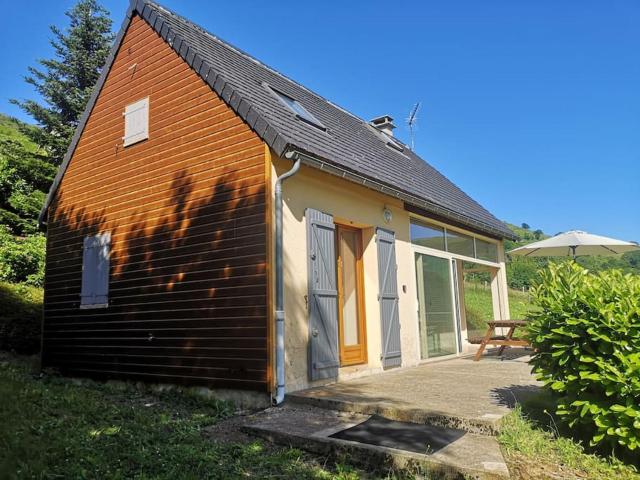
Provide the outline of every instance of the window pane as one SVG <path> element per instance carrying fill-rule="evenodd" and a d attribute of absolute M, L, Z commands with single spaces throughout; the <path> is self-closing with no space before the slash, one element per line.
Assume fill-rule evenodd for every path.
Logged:
<path fill-rule="evenodd" d="M 494 268 L 470 262 L 464 261 L 462 265 L 461 271 L 464 282 L 459 284 L 459 288 L 463 302 L 461 306 L 463 315 L 463 323 L 467 331 L 467 338 L 471 339 L 475 337 L 483 337 L 486 332 L 487 326 L 487 322 L 494 319 L 493 302 L 493 292 L 491 286 L 492 279 L 498 270 Z"/>
<path fill-rule="evenodd" d="M 473 238 L 469 236 L 449 230 L 447 230 L 447 250 L 451 253 L 468 256 L 469 257 L 474 257 L 474 247 Z"/>
<path fill-rule="evenodd" d="M 423 223 L 411 222 L 410 233 L 412 243 L 420 246 L 432 248 L 440 250 L 445 250 L 444 235 L 444 228 L 433 225 L 428 225 Z"/>
<path fill-rule="evenodd" d="M 359 345 L 359 331 L 357 295 L 357 236 L 356 232 L 348 230 L 344 230 L 340 232 L 340 254 L 342 262 L 342 278 L 343 312 L 343 342 L 345 346 Z"/>
<path fill-rule="evenodd" d="M 476 257 L 483 260 L 494 262 L 498 262 L 498 249 L 496 244 L 482 240 L 476 238 Z"/>
<path fill-rule="evenodd" d="M 415 254 L 419 309 L 419 320 L 421 356 L 424 359 L 457 353 L 455 305 L 451 289 L 451 272 L 449 260 L 416 252 Z"/>

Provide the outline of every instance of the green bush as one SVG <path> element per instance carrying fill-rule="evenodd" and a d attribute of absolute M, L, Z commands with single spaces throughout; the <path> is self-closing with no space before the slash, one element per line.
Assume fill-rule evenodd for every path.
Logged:
<path fill-rule="evenodd" d="M 0 350 L 14 351 L 21 354 L 34 354 L 39 352 L 40 348 L 41 316 L 43 295 L 42 289 L 25 285 L 17 285 L 4 282 L 0 282 Z"/>
<path fill-rule="evenodd" d="M 13 233 L 21 233 L 27 231 L 33 230 L 33 229 L 27 220 L 20 218 L 20 216 L 15 213 L 0 207 L 0 224 L 3 228 L 3 230 L 7 230 Z"/>
<path fill-rule="evenodd" d="M 0 280 L 16 283 L 24 283 L 36 286 L 42 286 L 44 281 L 45 252 L 46 240 L 43 234 L 36 234 L 25 237 L 14 237 L 4 225 L 0 225 Z"/>
<path fill-rule="evenodd" d="M 56 167 L 49 162 L 47 158 L 37 154 L 18 140 L 3 138 L 0 130 L 0 221 L 9 227 L 12 232 L 17 235 L 25 235 L 37 232 L 37 220 L 48 190 L 56 171 Z M 0 127 L 2 127 L 2 117 L 0 113 Z"/>
<path fill-rule="evenodd" d="M 537 273 L 540 268 L 540 266 L 535 259 L 523 258 L 514 257 L 516 258 L 511 258 L 509 263 L 507 263 L 507 272 L 508 286 L 511 288 L 521 290 L 523 287 L 528 289 L 535 282 Z"/>
<path fill-rule="evenodd" d="M 614 270 L 594 274 L 573 262 L 551 265 L 541 273 L 541 280 L 532 290 L 533 301 L 540 309 L 530 312 L 529 337 L 536 351 L 531 360 L 534 372 L 557 397 L 557 415 L 566 421 L 575 432 L 587 435 L 592 446 L 611 448 L 625 456 L 638 455 L 632 452 L 640 447 L 640 277 Z"/>

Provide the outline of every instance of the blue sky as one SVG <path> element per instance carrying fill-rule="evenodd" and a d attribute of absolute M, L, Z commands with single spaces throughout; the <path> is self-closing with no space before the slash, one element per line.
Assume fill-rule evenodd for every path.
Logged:
<path fill-rule="evenodd" d="M 534 0 L 513 2 L 509 0 L 313 2 L 208 2 L 196 0 L 165 0 L 161 2 L 364 119 L 390 113 L 396 120 L 398 138 L 409 140 L 404 120 L 415 101 L 422 102 L 416 135 L 416 151 L 499 218 L 518 224 L 524 222 L 552 234 L 573 228 L 640 242 L 640 23 L 640 1 Z M 64 12 L 74 1 L 2 1 L 4 14 L 0 19 L 4 47 L 0 51 L 0 111 L 28 121 L 7 99 L 33 97 L 32 89 L 21 80 L 30 64 L 51 54 L 48 24 L 65 25 Z M 128 3 L 123 0 L 103 0 L 119 28 Z"/>

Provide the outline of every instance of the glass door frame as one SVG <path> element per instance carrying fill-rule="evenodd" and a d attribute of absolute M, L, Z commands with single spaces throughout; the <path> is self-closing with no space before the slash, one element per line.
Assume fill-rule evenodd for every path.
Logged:
<path fill-rule="evenodd" d="M 338 338 L 340 368 L 354 365 L 368 364 L 365 299 L 364 284 L 363 247 L 363 234 L 362 229 L 349 225 L 336 222 L 335 244 L 336 252 L 336 270 L 338 297 Z M 355 271 L 357 324 L 359 343 L 353 346 L 344 344 L 344 313 L 343 309 L 344 289 L 342 276 L 343 272 L 342 258 L 340 242 L 340 236 L 342 231 L 349 231 L 355 233 L 356 258 Z"/>
<path fill-rule="evenodd" d="M 423 362 L 435 361 L 450 358 L 457 357 L 461 351 L 460 336 L 460 318 L 457 303 L 457 295 L 454 283 L 454 274 L 452 268 L 452 256 L 446 252 L 415 245 L 412 245 L 412 249 L 414 272 L 417 282 L 417 273 L 416 268 L 415 253 L 441 258 L 447 261 L 449 272 L 449 278 L 451 297 L 453 304 L 454 321 L 456 348 L 456 353 L 429 358 L 422 358 L 422 348 L 420 344 L 421 339 L 421 335 L 418 335 L 418 352 L 420 352 L 420 361 Z M 420 301 L 418 297 L 419 293 L 417 288 L 416 291 L 417 294 L 415 299 L 416 305 L 416 310 L 418 325 L 420 321 Z"/>
<path fill-rule="evenodd" d="M 415 257 L 416 253 L 447 259 L 449 266 L 451 295 L 454 303 L 453 308 L 455 317 L 454 321 L 456 332 L 455 331 L 456 345 L 456 353 L 453 354 L 423 359 L 421 354 L 420 362 L 427 362 L 458 357 L 462 352 L 462 334 L 461 315 L 460 310 L 463 306 L 461 295 L 456 283 L 457 272 L 453 271 L 454 265 L 454 261 L 459 262 L 466 261 L 495 268 L 499 271 L 501 264 L 470 257 L 418 245 L 411 243 L 411 249 L 412 261 L 414 272 L 414 276 L 417 282 L 417 275 Z M 415 302 L 416 320 L 419 325 L 420 319 L 420 305 L 418 295 L 417 283 Z M 417 352 L 421 352 L 420 339 L 420 334 L 417 337 L 418 348 Z M 499 288 L 495 294 L 501 295 Z"/>

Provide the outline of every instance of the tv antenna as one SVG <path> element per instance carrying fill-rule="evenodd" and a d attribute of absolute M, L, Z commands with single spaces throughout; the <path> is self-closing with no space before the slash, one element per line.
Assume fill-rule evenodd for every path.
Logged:
<path fill-rule="evenodd" d="M 410 134 L 411 145 L 411 149 L 414 150 L 415 143 L 414 132 L 417 127 L 417 122 L 418 118 L 417 115 L 421 105 L 418 101 L 412 108 L 406 121 L 409 128 Z"/>

